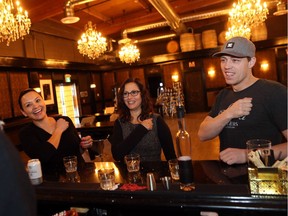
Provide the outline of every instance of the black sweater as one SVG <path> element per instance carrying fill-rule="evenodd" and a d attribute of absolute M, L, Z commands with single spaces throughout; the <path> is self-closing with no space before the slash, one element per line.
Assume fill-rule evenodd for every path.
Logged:
<path fill-rule="evenodd" d="M 119 118 L 115 122 L 112 136 L 110 136 L 109 140 L 111 144 L 112 153 L 114 160 L 119 161 L 123 161 L 124 156 L 132 152 L 133 150 L 144 137 L 149 135 L 148 131 L 144 126 L 140 124 L 136 126 L 134 130 L 124 139 L 123 136 L 123 132 Z M 154 115 L 156 119 L 157 131 L 157 135 L 161 145 L 161 147 L 164 153 L 166 160 L 170 160 L 171 159 L 176 158 L 173 142 L 172 136 L 169 128 L 161 116 Z M 143 150 L 146 154 L 152 151 L 148 148 Z M 141 156 L 141 152 L 136 152 L 139 153 Z M 160 156 L 158 160 L 161 160 Z"/>

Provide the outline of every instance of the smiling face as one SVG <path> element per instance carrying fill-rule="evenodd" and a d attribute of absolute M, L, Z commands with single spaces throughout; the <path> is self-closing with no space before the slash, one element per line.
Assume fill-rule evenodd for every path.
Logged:
<path fill-rule="evenodd" d="M 38 93 L 34 91 L 31 91 L 22 96 L 21 101 L 22 106 L 23 110 L 21 110 L 22 114 L 27 117 L 31 118 L 31 119 L 36 121 L 38 120 L 42 120 L 45 116 L 46 118 L 46 105 L 43 99 Z"/>
<path fill-rule="evenodd" d="M 141 113 L 141 109 L 142 99 L 140 90 L 136 83 L 132 82 L 128 83 L 127 83 L 124 88 L 124 94 L 125 96 L 125 93 L 129 93 L 126 97 L 124 97 L 124 102 L 126 106 L 131 110 L 129 111 L 140 111 Z M 134 96 L 130 93 L 132 92 L 133 92 L 137 94 L 137 95 Z M 138 95 L 137 93 L 135 92 L 138 92 Z"/>
<path fill-rule="evenodd" d="M 250 82 L 253 77 L 252 72 L 252 67 L 254 66 L 255 62 L 255 58 L 251 58 L 249 62 L 247 58 L 239 58 L 225 55 L 221 57 L 221 69 L 225 79 L 226 83 L 232 86 L 234 90 L 235 90 L 239 91 L 244 89 L 250 85 Z"/>

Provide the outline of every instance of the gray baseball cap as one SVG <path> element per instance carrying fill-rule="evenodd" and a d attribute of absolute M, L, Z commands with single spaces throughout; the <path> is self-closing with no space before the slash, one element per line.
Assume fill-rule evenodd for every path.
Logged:
<path fill-rule="evenodd" d="M 216 57 L 218 57 L 224 55 L 230 55 L 236 57 L 255 57 L 255 53 L 256 49 L 254 44 L 249 40 L 243 37 L 234 37 L 230 39 L 223 45 L 222 50 L 222 51 L 215 53 L 211 56 Z"/>

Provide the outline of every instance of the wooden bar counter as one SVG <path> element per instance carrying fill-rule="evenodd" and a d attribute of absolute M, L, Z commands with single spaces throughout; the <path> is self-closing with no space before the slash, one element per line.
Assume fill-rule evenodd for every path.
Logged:
<path fill-rule="evenodd" d="M 263 216 L 278 215 L 287 215 L 287 196 L 283 195 L 262 195 L 252 196 L 249 189 L 247 171 L 247 165 L 239 165 L 229 166 L 219 161 L 193 161 L 195 190 L 189 192 L 181 191 L 179 187 L 179 182 L 172 182 L 170 190 L 165 190 L 160 181 L 160 177 L 166 176 L 170 176 L 167 162 L 155 162 L 141 163 L 141 168 L 139 173 L 133 175 L 127 172 L 125 164 L 114 162 L 102 162 L 88 163 L 78 169 L 79 178 L 79 182 L 67 182 L 64 173 L 52 174 L 44 174 L 44 181 L 41 185 L 35 186 L 37 195 L 39 215 L 48 215 L 60 209 L 64 210 L 72 206 L 78 207 L 107 209 L 109 215 L 149 215 L 174 215 L 178 216 L 185 215 L 200 215 L 201 212 L 217 212 L 218 215 L 259 215 Z M 105 163 L 112 163 L 115 169 L 116 181 L 119 185 L 118 189 L 111 191 L 101 190 L 97 175 L 97 171 L 100 167 L 105 165 Z M 146 176 L 147 172 L 153 172 L 157 183 L 157 191 L 149 191 L 146 189 L 131 191 L 133 190 L 123 190 L 123 185 L 126 186 L 136 182 L 138 186 L 146 186 Z"/>

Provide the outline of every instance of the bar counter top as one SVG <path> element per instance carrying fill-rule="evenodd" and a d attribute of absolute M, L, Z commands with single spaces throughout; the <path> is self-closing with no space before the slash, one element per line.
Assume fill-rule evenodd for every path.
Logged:
<path fill-rule="evenodd" d="M 167 162 L 157 162 L 141 163 L 141 171 L 137 174 L 132 174 L 127 172 L 125 164 L 110 162 L 101 162 L 89 163 L 78 170 L 80 182 L 67 182 L 65 175 L 61 174 L 44 175 L 44 181 L 41 185 L 35 186 L 37 197 L 39 211 L 50 209 L 54 206 L 63 208 L 73 206 L 92 208 L 101 208 L 108 209 L 109 215 L 195 215 L 200 215 L 200 212 L 216 212 L 220 215 L 278 215 L 287 215 L 287 196 L 283 195 L 251 195 L 248 182 L 247 169 L 247 165 L 238 165 L 230 166 L 218 161 L 193 161 L 195 190 L 189 192 L 181 191 L 179 185 L 179 181 L 172 181 L 170 190 L 165 190 L 160 181 L 160 177 L 166 176 L 170 176 Z M 112 163 L 115 167 L 116 181 L 120 185 L 116 190 L 110 191 L 101 190 L 96 170 L 105 165 L 105 163 Z M 146 176 L 147 172 L 153 172 L 157 183 L 157 191 L 149 191 L 145 189 L 133 191 L 121 189 L 123 185 L 130 185 L 135 183 L 140 186 L 146 186 Z"/>

